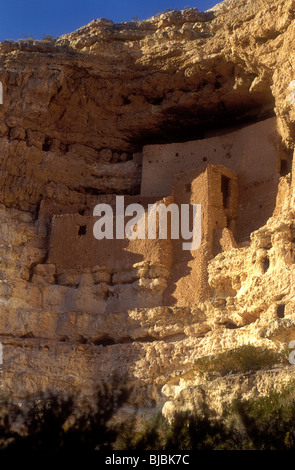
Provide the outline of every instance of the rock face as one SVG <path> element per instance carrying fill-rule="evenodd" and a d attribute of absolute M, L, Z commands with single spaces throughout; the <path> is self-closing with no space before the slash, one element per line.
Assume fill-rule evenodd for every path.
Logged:
<path fill-rule="evenodd" d="M 131 388 L 130 404 L 141 409 L 162 407 L 166 417 L 179 407 L 192 406 L 203 389 L 209 394 L 211 402 L 219 409 L 224 398 L 257 396 L 282 387 L 295 373 L 291 363 L 246 375 L 238 374 L 212 382 L 200 377 L 194 366 L 196 359 L 248 344 L 282 352 L 295 337 L 294 303 L 295 205 L 292 159 L 295 139 L 295 4 L 294 0 L 227 0 L 203 14 L 194 8 L 162 14 L 141 22 L 114 24 L 111 20 L 99 19 L 76 31 L 52 41 L 5 41 L 0 44 L 0 77 L 3 87 L 3 103 L 0 107 L 0 221 L 1 266 L 0 283 L 0 339 L 3 345 L 0 390 L 20 400 L 46 389 L 79 391 L 90 397 L 97 383 L 115 378 Z M 99 203 L 114 206 L 117 196 L 125 196 L 125 204 L 178 203 L 189 202 L 196 193 L 207 209 L 200 255 L 189 252 L 186 257 L 173 240 L 108 240 L 97 246 L 92 231 L 94 206 Z"/>

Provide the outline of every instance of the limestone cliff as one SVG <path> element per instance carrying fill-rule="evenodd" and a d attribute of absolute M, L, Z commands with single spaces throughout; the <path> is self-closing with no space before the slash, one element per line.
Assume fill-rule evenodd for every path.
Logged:
<path fill-rule="evenodd" d="M 3 85 L 3 103 L 0 107 L 0 220 L 1 268 L 0 291 L 0 339 L 3 345 L 0 390 L 20 399 L 45 389 L 79 390 L 90 397 L 96 384 L 114 377 L 132 387 L 131 404 L 142 409 L 163 406 L 167 415 L 183 401 L 192 404 L 201 387 L 205 388 L 218 407 L 224 396 L 256 396 L 283 385 L 294 376 L 293 365 L 282 365 L 248 376 L 234 375 L 213 383 L 200 378 L 194 369 L 195 359 L 250 343 L 281 352 L 295 336 L 294 303 L 295 198 L 291 167 L 295 138 L 295 0 L 226 0 L 209 11 L 201 12 L 193 8 L 158 15 L 145 21 L 115 24 L 110 20 L 98 19 L 72 33 L 51 41 L 22 40 L 0 42 L 0 79 Z M 114 203 L 115 195 L 124 195 L 129 202 L 142 200 L 142 161 L 147 147 L 201 141 L 219 137 L 269 120 L 277 126 L 269 137 L 273 149 L 264 153 L 260 147 L 247 152 L 247 144 L 233 155 L 225 144 L 221 152 L 230 169 L 236 171 L 244 196 L 242 211 L 247 210 L 246 189 L 258 187 L 262 170 L 271 162 L 272 170 L 255 194 L 256 202 L 268 200 L 268 212 L 254 220 L 255 230 L 235 240 L 234 227 L 225 225 L 238 217 L 232 213 L 220 216 L 218 247 L 212 237 L 204 247 L 201 277 L 207 287 L 201 301 L 187 302 L 185 287 L 181 287 L 181 302 L 162 302 L 162 294 L 171 286 L 174 262 L 171 244 L 133 247 L 134 256 L 123 254 L 131 248 L 124 245 L 109 261 L 103 248 L 97 256 L 87 255 L 83 265 L 80 258 L 92 242 L 83 240 L 96 202 Z M 251 180 L 243 180 L 247 154 L 253 159 Z M 175 190 L 158 196 L 178 198 Z"/>

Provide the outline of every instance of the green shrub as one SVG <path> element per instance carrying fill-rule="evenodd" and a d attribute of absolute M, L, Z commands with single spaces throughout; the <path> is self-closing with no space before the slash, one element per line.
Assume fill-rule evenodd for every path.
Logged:
<path fill-rule="evenodd" d="M 245 372 L 258 370 L 266 367 L 270 367 L 281 360 L 280 354 L 273 351 L 273 350 L 260 347 L 256 347 L 251 345 L 244 345 L 240 347 L 232 350 L 229 350 L 217 355 L 208 356 L 197 359 L 194 363 L 194 369 L 202 375 L 206 373 L 215 373 L 219 375 L 224 376 L 232 372 Z"/>
<path fill-rule="evenodd" d="M 260 450 L 295 450 L 295 411 L 294 388 L 294 383 L 291 383 L 280 392 L 273 391 L 267 396 L 249 400 L 237 401 L 231 406 L 230 415 L 235 427 L 243 438 L 243 448 L 248 449 L 252 448 Z"/>
<path fill-rule="evenodd" d="M 54 394 L 42 395 L 37 399 L 28 401 L 20 406 L 11 400 L 3 400 L 0 404 L 0 450 L 14 451 L 19 450 L 39 450 L 43 451 L 54 450 L 66 450 L 89 451 L 97 449 L 110 449 L 117 438 L 117 434 L 114 428 L 110 423 L 115 413 L 126 399 L 127 395 L 125 391 L 118 389 L 109 390 L 105 387 L 97 392 L 96 404 L 83 402 L 77 397 Z"/>
<path fill-rule="evenodd" d="M 56 36 L 50 35 L 43 33 L 43 35 L 42 40 L 46 42 L 53 42 L 57 39 Z"/>
<path fill-rule="evenodd" d="M 171 430 L 168 423 L 160 412 L 154 415 L 150 418 L 139 418 L 133 415 L 130 420 L 124 422 L 116 426 L 116 429 L 118 437 L 115 445 L 115 449 L 120 450 L 154 450 L 156 445 L 158 449 L 163 449 Z"/>
<path fill-rule="evenodd" d="M 271 392 L 269 396 L 244 401 L 238 400 L 224 412 L 222 416 L 217 417 L 209 411 L 204 398 L 199 411 L 176 414 L 170 424 L 158 416 L 146 421 L 144 424 L 140 423 L 141 430 L 137 428 L 135 416 L 128 426 L 128 432 L 124 434 L 124 426 L 126 431 L 126 423 L 122 425 L 116 445 L 116 450 L 160 450 L 170 451 L 181 450 L 295 450 L 295 415 L 294 384 L 290 383 L 282 392 Z"/>
<path fill-rule="evenodd" d="M 134 415 L 130 420 L 116 423 L 116 413 L 127 397 L 127 393 L 118 388 L 104 389 L 98 393 L 96 407 L 83 405 L 78 407 L 75 398 L 50 394 L 19 406 L 10 400 L 1 400 L 0 405 L 0 450 L 16 451 L 31 450 L 51 451 L 56 450 L 84 451 L 103 450 L 162 450 L 175 452 L 177 450 L 295 450 L 295 401 L 294 382 L 279 393 L 273 392 L 268 396 L 250 400 L 237 401 L 227 408 L 221 417 L 217 417 L 207 408 L 205 395 L 197 411 L 176 414 L 171 423 L 167 422 L 159 412 L 150 419 L 139 418 Z"/>
<path fill-rule="evenodd" d="M 23 38 L 26 39 L 31 39 L 35 40 L 36 39 L 35 36 L 34 38 L 32 34 L 28 35 L 29 34 L 23 34 Z"/>

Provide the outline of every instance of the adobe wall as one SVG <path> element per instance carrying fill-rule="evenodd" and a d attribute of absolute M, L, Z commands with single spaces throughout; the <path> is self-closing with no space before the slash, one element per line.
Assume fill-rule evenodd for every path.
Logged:
<path fill-rule="evenodd" d="M 170 240 L 146 240 L 110 239 L 96 240 L 93 234 L 93 229 L 95 218 L 91 216 L 82 216 L 75 214 L 55 216 L 52 221 L 48 262 L 54 264 L 61 269 L 75 269 L 81 272 L 85 269 L 100 266 L 113 273 L 129 269 L 135 264 L 144 261 L 151 264 L 167 264 L 167 244 Z"/>
<path fill-rule="evenodd" d="M 236 226 L 236 239 L 242 241 L 248 238 L 251 232 L 263 225 L 271 215 L 275 205 L 279 175 L 278 171 L 279 163 L 279 150 L 280 139 L 276 126 L 276 118 L 271 118 L 264 121 L 253 124 L 234 131 L 195 141 L 161 145 L 151 145 L 143 148 L 143 157 L 141 195 L 162 197 L 171 193 L 173 184 L 173 179 L 176 175 L 195 168 L 200 175 L 208 164 L 222 165 L 238 174 L 239 188 L 239 211 Z"/>
<path fill-rule="evenodd" d="M 33 282 L 42 283 L 49 269 L 51 275 L 54 270 L 55 285 L 51 287 L 55 297 L 59 296 L 55 302 L 58 306 L 62 305 L 65 310 L 86 311 L 96 313 L 118 312 L 139 307 L 154 307 L 162 304 L 162 294 L 167 284 L 172 258 L 172 249 L 170 240 L 111 239 L 98 240 L 94 237 L 93 229 L 96 218 L 92 216 L 84 216 L 77 214 L 61 214 L 53 217 L 51 228 L 49 254 L 46 264 L 36 266 Z M 142 199 L 126 198 L 128 202 L 148 203 Z M 114 226 L 117 221 L 114 216 Z M 59 291 L 55 287 L 62 287 Z M 114 203 L 114 197 L 110 202 Z"/>
<path fill-rule="evenodd" d="M 185 252 L 182 248 L 182 240 L 172 240 L 173 246 L 173 260 L 168 287 L 164 294 L 164 305 L 175 304 L 183 306 L 194 305 L 200 301 L 204 300 L 210 296 L 210 291 L 208 283 L 207 265 L 209 260 L 222 250 L 220 242 L 223 229 L 230 225 L 234 224 L 237 217 L 238 201 L 238 184 L 236 174 L 222 166 L 208 165 L 205 171 L 199 175 L 196 170 L 180 174 L 174 178 L 172 194 L 175 201 L 178 205 L 185 204 L 201 204 L 202 221 L 201 226 L 201 245 L 199 249 Z M 223 195 L 222 180 L 223 175 L 228 181 L 228 193 Z"/>
<path fill-rule="evenodd" d="M 46 265 L 37 265 L 32 281 L 39 283 L 45 281 L 65 287 L 60 293 L 61 298 L 55 303 L 64 305 L 66 309 L 83 310 L 84 306 L 89 311 L 97 312 L 120 311 L 136 307 L 147 307 L 161 305 L 192 305 L 209 297 L 210 293 L 207 280 L 207 262 L 222 250 L 220 240 L 224 227 L 233 228 L 237 217 L 238 187 L 236 174 L 222 166 L 208 165 L 205 171 L 199 175 L 197 170 L 179 174 L 174 178 L 172 195 L 164 199 L 148 198 L 140 196 L 129 196 L 125 198 L 125 207 L 132 203 L 140 203 L 147 212 L 148 204 L 163 203 L 167 205 L 174 203 L 178 205 L 179 213 L 182 204 L 201 204 L 201 245 L 198 249 L 190 251 L 183 250 L 183 239 L 166 239 L 123 240 L 115 238 L 115 195 L 96 197 L 96 203 L 108 203 L 113 207 L 114 219 L 114 238 L 98 240 L 94 237 L 93 229 L 96 218 L 91 215 L 69 214 L 61 214 L 53 216 L 51 226 L 49 253 Z M 40 208 L 40 213 L 47 218 L 53 208 L 49 201 Z M 223 187 L 222 178 L 227 180 L 226 195 Z"/>

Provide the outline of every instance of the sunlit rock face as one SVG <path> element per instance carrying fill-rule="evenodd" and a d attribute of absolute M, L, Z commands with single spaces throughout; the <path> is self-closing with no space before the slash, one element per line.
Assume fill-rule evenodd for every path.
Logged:
<path fill-rule="evenodd" d="M 208 378 L 200 377 L 194 366 L 196 359 L 249 344 L 282 352 L 295 337 L 294 302 L 295 211 L 292 160 L 295 137 L 295 43 L 294 0 L 225 1 L 205 13 L 192 8 L 158 15 L 145 21 L 118 24 L 100 18 L 72 33 L 50 41 L 5 41 L 0 44 L 0 78 L 3 88 L 3 102 L 0 106 L 0 248 L 0 338 L 3 348 L 0 389 L 19 400 L 47 389 L 81 392 L 91 398 L 98 383 L 115 379 L 131 388 L 130 407 L 153 410 L 160 408 L 167 417 L 177 409 L 193 406 L 203 389 L 207 392 L 212 406 L 219 410 L 226 394 L 229 398 L 257 396 L 282 387 L 294 376 L 293 366 L 287 362 L 264 371 L 222 379 L 213 386 Z M 199 251 L 184 251 L 176 240 L 96 240 L 93 235 L 93 208 L 98 204 L 108 204 L 115 210 L 116 196 L 124 196 L 126 204 L 141 204 L 146 211 L 149 204 L 203 204 L 202 241 Z"/>

